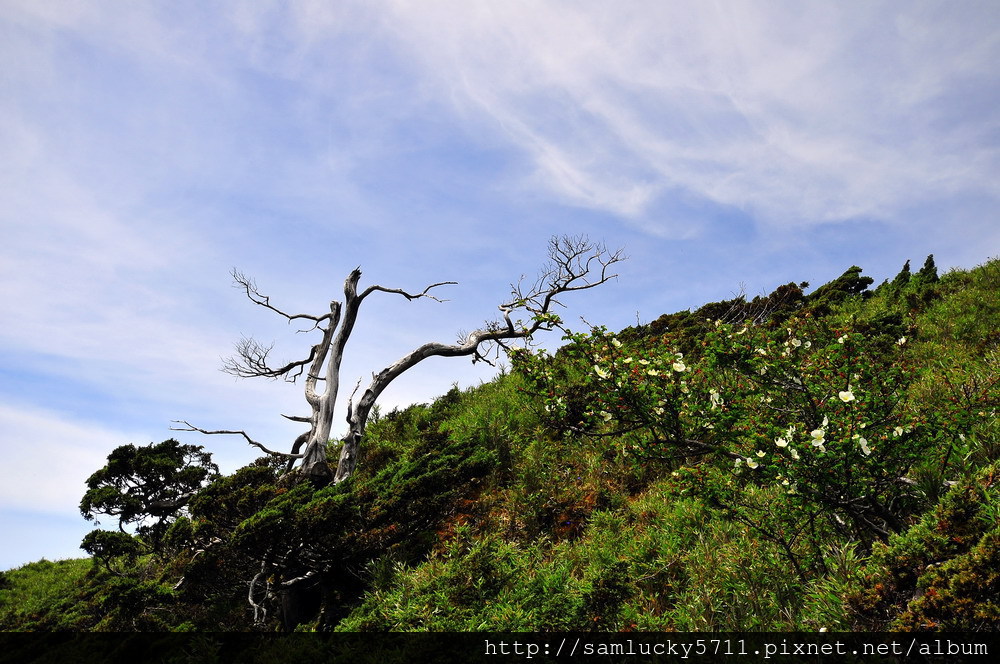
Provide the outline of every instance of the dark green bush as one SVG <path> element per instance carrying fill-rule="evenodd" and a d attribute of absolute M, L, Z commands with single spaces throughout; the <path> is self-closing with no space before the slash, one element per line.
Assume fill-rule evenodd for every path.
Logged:
<path fill-rule="evenodd" d="M 967 631 L 994 630 L 1000 628 L 1000 529 L 997 518 L 1000 501 L 1000 466 L 995 465 L 984 469 L 975 476 L 962 482 L 946 493 L 939 504 L 909 530 L 892 538 L 888 544 L 877 548 L 865 572 L 863 587 L 847 598 L 855 626 L 864 630 L 936 630 Z"/>

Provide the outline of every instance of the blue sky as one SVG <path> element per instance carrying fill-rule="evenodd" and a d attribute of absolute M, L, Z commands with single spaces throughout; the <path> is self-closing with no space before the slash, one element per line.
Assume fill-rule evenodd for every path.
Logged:
<path fill-rule="evenodd" d="M 5 305 L 0 333 L 0 570 L 38 559 L 77 556 L 80 537 L 91 527 L 77 515 L 85 479 L 116 445 L 178 439 L 208 446 L 224 469 L 232 470 L 257 456 L 239 440 L 169 432 L 170 420 L 187 419 L 205 428 L 240 428 L 281 449 L 299 432 L 277 414 L 307 412 L 298 385 L 235 380 L 218 369 L 243 333 L 278 342 L 274 353 L 291 360 L 303 352 L 303 338 L 231 289 L 230 268 L 251 273 L 273 302 L 296 312 L 323 312 L 355 265 L 364 269 L 363 283 L 420 290 L 429 283 L 455 279 L 444 303 L 385 297 L 367 300 L 344 367 L 347 385 L 428 340 L 447 341 L 493 317 L 511 282 L 538 270 L 550 235 L 585 233 L 629 254 L 615 283 L 567 299 L 567 317 L 618 328 L 745 291 L 753 296 L 792 280 L 823 284 L 856 263 L 879 281 L 934 252 L 939 268 L 974 266 L 999 253 L 1000 7 L 996 2 L 480 2 L 473 0 L 410 2 L 124 2 L 1 0 L 0 25 L 0 287 Z M 382 396 L 383 408 L 409 404 L 491 377 L 489 369 L 435 357 L 405 375 Z"/>

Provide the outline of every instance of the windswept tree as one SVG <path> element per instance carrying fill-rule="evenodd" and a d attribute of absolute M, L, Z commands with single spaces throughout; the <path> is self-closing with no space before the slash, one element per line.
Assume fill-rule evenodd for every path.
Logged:
<path fill-rule="evenodd" d="M 190 499 L 206 485 L 218 477 L 219 469 L 211 460 L 211 455 L 200 446 L 185 445 L 172 439 L 146 446 L 124 445 L 112 451 L 105 466 L 94 473 L 87 480 L 88 489 L 80 503 L 80 510 L 85 519 L 94 521 L 100 515 L 108 515 L 118 520 L 118 533 L 95 529 L 84 541 L 83 548 L 93 555 L 125 549 L 138 551 L 139 547 L 125 531 L 130 527 L 151 549 L 157 549 L 168 526 L 186 507 Z M 112 541 L 120 545 L 108 546 Z"/>
<path fill-rule="evenodd" d="M 292 383 L 303 377 L 305 399 L 311 410 L 309 417 L 283 416 L 307 424 L 309 429 L 296 438 L 289 453 L 274 450 L 257 441 L 242 430 L 206 430 L 181 420 L 175 430 L 196 431 L 205 434 L 233 434 L 243 436 L 247 442 L 265 452 L 288 459 L 290 468 L 299 459 L 303 475 L 317 482 L 342 482 L 354 472 L 368 417 L 379 396 L 393 380 L 425 359 L 436 356 L 445 357 L 471 356 L 474 361 L 487 360 L 513 340 L 529 340 L 538 330 L 548 330 L 561 324 L 555 308 L 562 305 L 560 298 L 567 293 L 594 288 L 616 277 L 610 267 L 624 259 L 621 249 L 613 252 L 585 237 L 553 237 L 549 243 L 548 260 L 534 281 L 527 283 L 523 278 L 511 286 L 511 298 L 498 306 L 500 317 L 469 333 L 455 343 L 427 342 L 376 373 L 358 397 L 359 382 L 347 403 L 347 435 L 343 441 L 336 471 L 331 471 L 327 455 L 336 403 L 340 392 L 342 361 L 363 302 L 374 293 L 398 295 L 410 300 L 425 298 L 440 301 L 431 291 L 458 282 L 438 282 L 416 293 L 375 284 L 360 290 L 361 268 L 353 270 L 345 280 L 343 300 L 330 301 L 328 312 L 316 314 L 291 314 L 273 305 L 252 279 L 237 270 L 232 271 L 235 283 L 251 301 L 290 321 L 305 323 L 304 332 L 316 332 L 321 337 L 303 358 L 278 366 L 271 365 L 269 355 L 272 348 L 248 337 L 237 343 L 236 354 L 225 362 L 223 370 L 239 378 L 281 378 Z"/>

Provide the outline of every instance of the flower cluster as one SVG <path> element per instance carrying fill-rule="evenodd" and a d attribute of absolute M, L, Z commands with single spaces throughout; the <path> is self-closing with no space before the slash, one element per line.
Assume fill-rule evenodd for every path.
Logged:
<path fill-rule="evenodd" d="M 593 434 L 636 464 L 691 455 L 727 460 L 723 467 L 741 482 L 776 485 L 790 496 L 832 509 L 885 510 L 877 500 L 898 490 L 898 479 L 919 459 L 933 439 L 928 424 L 900 406 L 913 376 L 905 359 L 911 348 L 903 337 L 887 346 L 874 334 L 849 328 L 825 329 L 814 321 L 792 319 L 782 328 L 716 323 L 695 351 L 682 354 L 672 336 L 630 342 L 600 328 L 567 337 L 556 371 L 551 357 L 520 363 L 521 371 L 532 380 L 552 415 L 564 418 L 562 428 L 580 434 Z"/>

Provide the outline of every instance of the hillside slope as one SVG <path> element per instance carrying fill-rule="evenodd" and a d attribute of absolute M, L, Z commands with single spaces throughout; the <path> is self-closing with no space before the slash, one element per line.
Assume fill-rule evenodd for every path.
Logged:
<path fill-rule="evenodd" d="M 512 370 L 486 384 L 372 419 L 356 475 L 339 485 L 319 487 L 284 473 L 281 464 L 264 458 L 225 478 L 204 474 L 206 485 L 183 510 L 151 516 L 158 525 L 135 536 L 111 533 L 90 537 L 94 563 L 66 562 L 81 584 L 51 584 L 52 563 L 35 563 L 0 576 L 0 629 L 25 630 L 639 630 L 998 629 L 1000 625 L 1000 523 L 998 407 L 1000 400 L 1000 260 L 939 277 L 931 258 L 919 272 L 904 271 L 876 289 L 858 267 L 807 295 L 805 284 L 786 284 L 765 297 L 716 303 L 614 333 L 602 328 L 567 334 L 566 345 L 554 355 L 521 351 L 511 355 Z"/>

